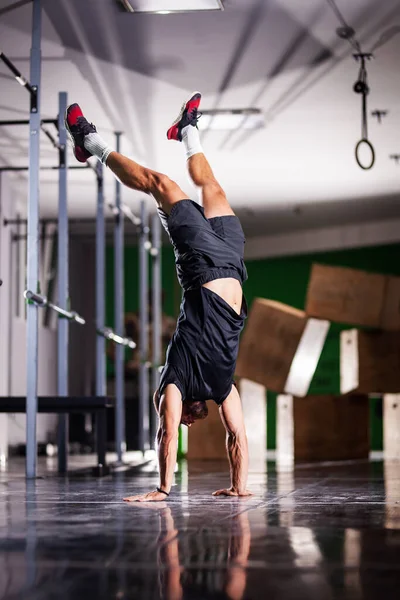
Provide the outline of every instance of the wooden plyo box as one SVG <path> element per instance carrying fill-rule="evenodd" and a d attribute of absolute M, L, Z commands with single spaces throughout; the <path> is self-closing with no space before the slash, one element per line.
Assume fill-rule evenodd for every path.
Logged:
<path fill-rule="evenodd" d="M 400 393 L 400 332 L 381 332 L 377 331 L 367 332 L 353 329 L 341 332 L 340 347 L 340 388 L 342 395 L 352 392 L 369 394 L 376 393 Z"/>
<path fill-rule="evenodd" d="M 389 276 L 386 281 L 386 290 L 384 304 L 382 311 L 380 326 L 384 331 L 400 331 L 400 277 Z"/>
<path fill-rule="evenodd" d="M 369 458 L 369 404 L 367 395 L 331 396 L 308 396 L 304 398 L 297 398 L 290 395 L 279 395 L 277 401 L 277 467 L 281 470 L 289 469 L 297 462 L 348 460 Z"/>
<path fill-rule="evenodd" d="M 208 401 L 207 405 L 209 413 L 206 419 L 198 421 L 189 428 L 188 435 L 188 439 L 187 458 L 198 460 L 216 460 L 227 459 L 225 440 L 225 429 L 221 421 L 217 405 L 212 401 Z"/>
<path fill-rule="evenodd" d="M 392 331 L 400 331 L 400 278 L 392 276 L 370 273 L 360 270 L 314 264 L 312 270 L 308 288 L 305 312 L 311 317 L 326 319 L 332 321 Z"/>
<path fill-rule="evenodd" d="M 315 319 L 308 319 L 304 312 L 275 301 L 257 298 L 253 302 L 245 330 L 241 339 L 236 371 L 237 375 L 255 382 L 265 387 L 269 390 L 280 393 L 284 392 L 299 396 L 306 396 L 319 359 L 329 328 L 329 322 Z"/>
<path fill-rule="evenodd" d="M 313 264 L 307 294 L 305 310 L 308 316 L 327 319 L 334 322 L 340 322 L 379 328 L 384 303 L 386 280 L 384 275 L 366 273 L 359 270 Z"/>
<path fill-rule="evenodd" d="M 244 421 L 247 435 L 250 465 L 265 462 L 267 444 L 266 433 L 267 416 L 266 411 L 266 391 L 264 387 L 245 379 L 241 379 L 238 383 L 238 390 L 241 398 Z M 209 412 L 208 417 L 204 420 L 196 422 L 188 431 L 188 438 L 187 459 L 205 459 L 214 460 L 227 459 L 226 444 L 226 433 L 220 417 L 218 407 L 213 401 L 208 401 L 207 405 Z"/>

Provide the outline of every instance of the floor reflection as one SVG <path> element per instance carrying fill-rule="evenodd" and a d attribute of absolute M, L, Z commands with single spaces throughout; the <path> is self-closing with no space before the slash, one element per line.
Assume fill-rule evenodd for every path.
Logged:
<path fill-rule="evenodd" d="M 95 598 L 99 599 L 192 600 L 203 599 L 254 600 L 267 598 L 283 600 L 324 599 L 397 599 L 400 582 L 400 547 L 399 494 L 400 471 L 395 464 L 361 463 L 336 466 L 301 468 L 285 473 L 276 473 L 272 464 L 267 473 L 256 471 L 250 474 L 250 486 L 257 491 L 254 497 L 242 500 L 213 498 L 210 493 L 225 483 L 225 465 L 187 465 L 177 473 L 171 498 L 159 504 L 125 505 L 120 499 L 129 492 L 146 490 L 156 481 L 154 473 L 135 470 L 102 479 L 48 477 L 28 484 L 21 478 L 0 482 L 0 600 L 22 599 L 35 600 Z"/>

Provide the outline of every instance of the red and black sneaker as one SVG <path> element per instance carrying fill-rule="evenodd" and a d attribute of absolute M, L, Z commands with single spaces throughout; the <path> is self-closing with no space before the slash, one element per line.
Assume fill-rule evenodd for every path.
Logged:
<path fill-rule="evenodd" d="M 91 133 L 95 133 L 96 129 L 94 125 L 89 123 L 84 116 L 79 105 L 75 103 L 69 106 L 66 111 L 65 118 L 65 125 L 73 146 L 74 155 L 79 162 L 85 162 L 93 155 L 84 147 L 84 140 L 85 136 Z"/>
<path fill-rule="evenodd" d="M 188 125 L 197 126 L 197 121 L 201 115 L 198 111 L 201 99 L 201 94 L 198 92 L 194 92 L 189 99 L 185 102 L 183 104 L 179 115 L 167 132 L 167 138 L 178 141 L 182 141 L 182 129 Z"/>

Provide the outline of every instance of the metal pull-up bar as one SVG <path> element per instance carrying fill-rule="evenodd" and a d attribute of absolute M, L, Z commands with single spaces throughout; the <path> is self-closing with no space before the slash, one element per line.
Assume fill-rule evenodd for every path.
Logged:
<path fill-rule="evenodd" d="M 118 335 L 110 328 L 105 327 L 107 328 L 97 329 L 97 334 L 107 339 L 112 341 L 116 344 L 122 346 L 128 347 L 132 349 L 135 349 L 137 345 L 131 338 L 127 337 L 123 337 Z"/>
<path fill-rule="evenodd" d="M 21 73 L 17 68 L 4 53 L 0 50 L 0 58 L 12 73 L 19 84 L 27 89 L 31 96 L 31 112 L 37 112 L 37 99 L 38 95 L 36 86 L 32 86 L 29 82 Z"/>
<path fill-rule="evenodd" d="M 109 201 L 108 206 L 110 208 L 114 215 L 118 217 L 121 213 L 129 219 L 136 227 L 140 227 L 142 223 L 141 219 L 136 215 L 132 211 L 129 206 L 124 203 L 120 203 L 119 207 L 115 204 Z"/>
<path fill-rule="evenodd" d="M 46 297 L 39 294 L 35 293 L 30 290 L 25 290 L 24 295 L 25 299 L 34 303 L 39 307 L 48 307 L 53 310 L 57 313 L 62 317 L 70 321 L 75 322 L 79 324 L 83 325 L 87 322 L 77 312 L 73 311 L 67 311 L 52 303 Z"/>

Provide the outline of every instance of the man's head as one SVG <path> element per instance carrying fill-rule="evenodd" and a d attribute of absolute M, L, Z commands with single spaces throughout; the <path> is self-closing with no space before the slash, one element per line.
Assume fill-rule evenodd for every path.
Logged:
<path fill-rule="evenodd" d="M 208 410 L 207 405 L 205 401 L 187 401 L 185 400 L 182 404 L 182 409 L 181 424 L 185 425 L 189 427 L 197 420 L 201 420 L 206 418 L 208 414 Z"/>

